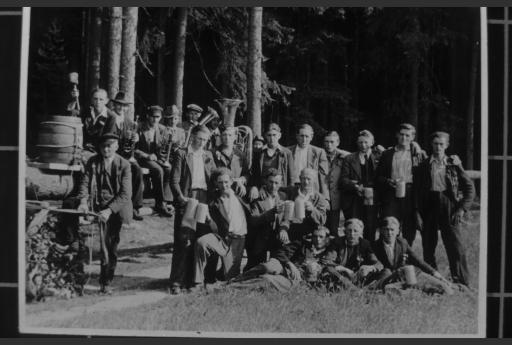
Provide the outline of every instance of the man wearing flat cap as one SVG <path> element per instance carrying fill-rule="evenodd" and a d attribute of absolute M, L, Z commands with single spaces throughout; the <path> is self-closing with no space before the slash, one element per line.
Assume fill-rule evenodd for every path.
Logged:
<path fill-rule="evenodd" d="M 164 118 L 166 129 L 170 136 L 170 140 L 172 141 L 173 149 L 181 148 L 184 144 L 186 139 L 186 134 L 183 128 L 179 127 L 178 125 L 180 122 L 180 112 L 176 104 L 166 108 L 163 116 Z"/>
<path fill-rule="evenodd" d="M 137 124 L 133 121 L 125 117 L 125 112 L 127 108 L 131 103 L 126 98 L 124 92 L 118 92 L 113 100 L 111 99 L 112 108 L 116 116 L 114 131 L 119 137 L 119 147 L 117 153 L 130 162 L 132 177 L 132 201 L 134 210 L 133 219 L 138 220 L 143 220 L 139 213 L 139 209 L 143 206 L 143 174 L 141 168 L 134 157 L 134 148 L 139 139 L 137 131 Z"/>
<path fill-rule="evenodd" d="M 249 184 L 251 186 L 249 197 L 251 201 L 257 199 L 259 195 L 259 190 L 264 182 L 263 176 L 267 175 L 269 169 L 273 168 L 278 170 L 283 178 L 282 182 L 282 186 L 285 187 L 293 185 L 298 178 L 297 177 L 298 172 L 295 170 L 292 152 L 288 149 L 280 145 L 279 141 L 281 137 L 281 128 L 275 123 L 270 123 L 266 130 L 265 134 L 267 146 L 254 155 L 251 170 L 251 178 Z"/>
<path fill-rule="evenodd" d="M 99 214 L 100 221 L 104 226 L 104 234 L 101 240 L 103 253 L 101 257 L 101 268 L 99 281 L 102 293 L 111 293 L 109 286 L 113 279 L 117 261 L 117 248 L 122 224 L 131 222 L 133 212 L 131 198 L 132 194 L 131 183 L 131 170 L 129 162 L 117 154 L 119 137 L 113 133 L 106 133 L 100 138 L 99 153 L 91 157 L 87 163 L 84 175 L 80 184 L 78 198 L 80 202 L 78 209 L 83 212 L 92 211 Z"/>
<path fill-rule="evenodd" d="M 197 125 L 203 111 L 203 109 L 199 106 L 195 104 L 190 104 L 186 106 L 185 111 L 185 116 L 186 120 L 182 123 L 182 127 L 186 134 L 193 127 Z"/>
<path fill-rule="evenodd" d="M 163 109 L 159 105 L 155 105 L 148 108 L 148 113 L 145 121 L 140 127 L 138 132 L 139 138 L 135 151 L 135 156 L 142 167 L 149 169 L 150 175 L 152 182 L 155 201 L 155 211 L 164 216 L 171 216 L 172 213 L 166 204 L 172 202 L 172 197 L 170 187 L 171 169 L 170 165 L 165 164 L 166 158 L 166 148 L 169 140 L 167 131 L 164 126 L 159 123 L 162 116 Z"/>

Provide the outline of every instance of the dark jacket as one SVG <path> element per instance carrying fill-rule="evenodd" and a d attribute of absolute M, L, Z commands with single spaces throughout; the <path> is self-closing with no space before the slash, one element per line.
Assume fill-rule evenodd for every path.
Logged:
<path fill-rule="evenodd" d="M 120 156 L 116 154 L 112 163 L 110 174 L 110 183 L 113 189 L 113 198 L 108 203 L 108 207 L 115 213 L 119 213 L 124 223 L 129 223 L 133 215 L 133 208 L 131 200 L 132 194 L 131 171 L 130 163 Z M 78 197 L 83 203 L 87 201 L 92 192 L 95 196 L 99 195 L 100 189 L 99 185 L 101 178 L 103 159 L 101 155 L 97 154 L 90 158 L 86 165 L 85 171 L 80 184 Z"/>
<path fill-rule="evenodd" d="M 405 253 L 407 256 L 407 260 L 404 264 L 411 264 L 418 267 L 423 271 L 429 274 L 435 274 L 435 269 L 422 260 L 412 249 L 404 238 L 400 237 L 397 237 L 394 249 L 394 258 L 393 262 L 390 262 L 385 250 L 384 245 L 383 239 L 381 238 L 373 243 L 372 246 L 374 252 L 378 259 L 384 266 L 384 268 L 394 271 L 399 268 L 403 266 L 402 258 Z"/>
<path fill-rule="evenodd" d="M 446 175 L 445 179 L 447 188 L 444 193 L 455 206 L 453 210 L 455 211 L 460 208 L 466 211 L 470 208 L 475 195 L 475 187 L 473 181 L 468 177 L 461 164 L 453 164 L 453 159 L 448 157 L 448 163 L 446 166 Z M 414 179 L 415 198 L 416 206 L 423 218 L 430 208 L 428 196 L 432 184 L 431 171 L 432 164 L 430 163 L 430 159 L 423 161 L 415 172 Z"/>
<path fill-rule="evenodd" d="M 395 198 L 395 189 L 388 185 L 387 180 L 391 178 L 393 157 L 395 152 L 395 146 L 384 151 L 381 156 L 378 164 L 376 172 L 375 181 L 380 200 L 384 203 L 388 203 Z M 413 176 L 415 171 L 419 165 L 425 158 L 422 151 L 418 152 L 411 147 L 412 172 Z"/>
<path fill-rule="evenodd" d="M 213 201 L 209 205 L 209 212 L 214 224 L 210 224 L 211 230 L 224 240 L 229 233 L 229 221 L 228 216 L 222 201 L 219 195 L 216 195 Z M 248 204 L 243 201 L 243 199 L 235 195 L 244 210 L 244 215 L 246 219 L 248 228 L 249 226 L 250 212 L 250 208 Z"/>
<path fill-rule="evenodd" d="M 238 178 L 243 177 L 247 183 L 249 176 L 249 163 L 245 154 L 241 151 L 235 148 L 233 150 L 232 157 L 225 157 L 220 148 L 213 150 L 213 156 L 215 163 L 217 167 L 225 167 L 231 170 L 234 178 Z"/>
<path fill-rule="evenodd" d="M 83 125 L 84 147 L 88 146 L 92 149 L 95 149 L 98 144 L 101 136 L 107 133 L 113 133 L 115 130 L 115 113 L 110 110 L 111 109 L 106 108 L 106 117 L 100 117 L 95 123 L 92 117 L 89 109 L 89 113 L 85 113 L 82 117 Z"/>
<path fill-rule="evenodd" d="M 170 139 L 166 129 L 163 125 L 159 124 L 155 130 L 155 145 L 151 145 L 151 141 L 143 134 L 147 129 L 147 125 L 143 123 L 140 127 L 138 131 L 139 137 L 139 141 L 136 146 L 135 151 L 135 159 L 142 161 L 148 160 L 148 154 L 156 154 L 158 162 L 164 162 L 166 158 L 165 156 L 168 145 Z"/>
<path fill-rule="evenodd" d="M 283 178 L 283 186 L 290 186 L 294 184 L 298 179 L 298 172 L 294 172 L 294 167 L 293 158 L 292 154 L 290 150 L 284 147 L 280 146 L 275 154 L 279 155 L 278 156 L 278 171 L 282 174 Z M 264 156 L 266 155 L 267 149 L 266 147 L 259 152 L 254 155 L 253 161 L 251 169 L 251 176 L 249 184 L 251 186 L 255 186 L 258 188 L 260 188 L 263 182 L 263 178 L 262 173 Z"/>
<path fill-rule="evenodd" d="M 251 201 L 250 207 L 251 211 L 250 224 L 250 232 L 255 232 L 262 233 L 268 236 L 273 233 L 277 233 L 279 226 L 279 216 L 276 217 L 276 213 L 274 207 L 271 207 L 268 194 L 266 190 L 262 188 L 260 191 L 260 197 L 252 202 Z M 286 200 L 286 194 L 282 192 L 278 192 L 277 199 L 282 201 Z"/>
<path fill-rule="evenodd" d="M 336 252 L 333 247 L 328 245 L 322 253 L 315 254 L 312 249 L 312 243 L 308 241 L 303 240 L 301 241 L 293 241 L 283 246 L 274 252 L 271 256 L 279 261 L 283 266 L 289 262 L 292 262 L 295 266 L 300 266 L 310 259 L 318 260 L 321 265 L 328 266 L 335 266 Z"/>
<path fill-rule="evenodd" d="M 135 150 L 136 144 L 132 139 L 133 134 L 138 132 L 137 124 L 129 119 L 125 118 L 123 122 L 119 126 L 116 122 L 114 127 L 114 131 L 119 137 L 119 147 L 118 152 L 122 157 L 126 159 L 130 159 Z"/>
<path fill-rule="evenodd" d="M 326 182 L 329 193 L 330 210 L 340 210 L 341 206 L 341 193 L 340 184 L 341 172 L 344 158 L 349 154 L 349 152 L 338 149 L 334 155 L 332 161 L 328 161 L 329 167 L 329 171 L 326 177 Z"/>
<path fill-rule="evenodd" d="M 361 265 L 369 265 L 373 266 L 379 271 L 383 269 L 383 265 L 377 258 L 372 249 L 369 241 L 360 237 L 358 244 L 352 248 L 350 255 L 348 255 L 349 248 L 345 236 L 334 239 L 332 246 L 333 245 L 337 253 L 336 263 L 345 267 L 355 272 L 359 269 Z"/>
<path fill-rule="evenodd" d="M 329 165 L 326 154 L 325 150 L 321 148 L 311 145 L 309 145 L 307 150 L 307 167 L 316 170 L 318 173 L 318 191 L 323 195 L 326 200 L 330 200 L 329 193 L 326 181 L 326 177 L 328 173 L 329 169 Z M 295 153 L 298 145 L 294 145 L 287 148 L 292 152 L 292 157 L 295 157 Z M 300 171 L 296 171 L 296 179 L 295 183 L 299 183 L 299 179 Z"/>
<path fill-rule="evenodd" d="M 192 182 L 191 167 L 192 163 L 186 149 L 179 149 L 175 154 L 172 162 L 171 185 L 171 189 L 176 200 L 183 197 L 190 197 L 191 193 L 191 186 Z M 213 188 L 212 183 L 210 180 L 211 174 L 216 167 L 213 157 L 210 151 L 204 150 L 203 155 L 204 171 L 207 185 L 210 192 Z"/>
<path fill-rule="evenodd" d="M 361 168 L 362 168 L 359 156 L 359 152 L 355 152 L 345 157 L 342 165 L 340 182 L 341 188 L 341 206 L 343 210 L 351 208 L 356 200 L 359 196 L 355 185 L 361 183 L 362 177 Z M 370 159 L 372 164 L 372 168 L 369 172 L 367 187 L 374 187 L 377 168 L 379 162 L 373 153 L 370 153 Z M 358 181 L 355 183 L 351 182 L 353 181 Z"/>

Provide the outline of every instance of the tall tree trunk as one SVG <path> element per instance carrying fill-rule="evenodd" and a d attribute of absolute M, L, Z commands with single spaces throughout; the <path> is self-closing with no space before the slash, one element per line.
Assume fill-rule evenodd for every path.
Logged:
<path fill-rule="evenodd" d="M 184 7 L 180 7 L 177 11 L 177 15 L 174 53 L 173 70 L 172 93 L 172 103 L 176 105 L 181 113 L 183 106 L 183 86 L 185 61 L 186 45 L 187 19 L 188 15 L 188 8 Z"/>
<path fill-rule="evenodd" d="M 479 34 L 480 30 L 477 10 L 472 13 L 477 18 L 473 22 L 472 28 L 473 28 L 471 45 L 472 44 L 471 64 L 468 105 L 468 109 L 466 119 L 466 137 L 465 135 L 466 143 L 466 162 L 467 169 L 472 170 L 474 167 L 474 121 L 475 105 L 477 90 L 476 86 L 478 75 L 479 53 L 480 49 L 479 40 Z"/>
<path fill-rule="evenodd" d="M 166 96 L 165 83 L 165 57 L 166 43 L 158 49 L 157 58 L 157 76 L 156 80 L 157 84 L 157 103 L 163 107 L 166 103 L 165 94 Z M 166 33 L 166 27 L 169 10 L 168 8 L 159 8 L 159 20 L 158 24 L 159 28 L 162 32 Z"/>
<path fill-rule="evenodd" d="M 413 53 L 411 57 L 410 66 L 410 71 L 409 108 L 409 113 L 408 120 L 413 126 L 418 127 L 418 118 L 419 104 L 418 100 L 419 94 L 419 75 L 420 63 L 419 50 L 417 47 L 413 47 Z M 413 15 L 413 30 L 415 34 L 419 34 L 420 30 L 420 26 L 416 11 L 415 11 Z"/>
<path fill-rule="evenodd" d="M 108 92 L 110 97 L 113 98 L 119 90 L 119 78 L 121 58 L 122 34 L 122 19 L 123 11 L 122 7 L 112 7 L 110 10 L 110 19 L 109 42 L 110 52 L 108 62 Z"/>
<path fill-rule="evenodd" d="M 135 91 L 136 54 L 138 16 L 138 7 L 124 7 L 123 12 L 122 48 L 121 53 L 120 80 L 120 88 L 125 94 L 128 101 L 132 102 L 128 110 L 125 114 L 130 120 L 134 120 L 134 104 L 133 106 Z"/>
<path fill-rule="evenodd" d="M 89 81 L 88 86 L 90 91 L 91 91 L 99 87 L 100 80 L 101 52 L 101 41 L 102 19 L 102 11 L 100 7 L 96 7 L 92 12 L 91 31 L 91 36 L 89 49 L 90 53 L 89 67 Z"/>
<path fill-rule="evenodd" d="M 249 9 L 249 42 L 248 49 L 249 69 L 247 79 L 247 105 L 249 120 L 249 126 L 252 128 L 254 135 L 261 135 L 261 101 L 262 91 L 261 87 L 262 53 L 262 21 L 263 7 L 254 7 Z"/>

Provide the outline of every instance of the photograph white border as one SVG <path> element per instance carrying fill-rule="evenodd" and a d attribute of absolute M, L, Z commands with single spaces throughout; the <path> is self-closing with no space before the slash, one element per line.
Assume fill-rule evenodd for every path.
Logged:
<path fill-rule="evenodd" d="M 145 337 L 238 338 L 373 338 L 486 338 L 487 286 L 487 252 L 488 162 L 488 90 L 487 7 L 480 7 L 481 86 L 481 148 L 480 209 L 480 228 L 478 306 L 478 324 L 477 333 L 473 334 L 392 334 L 384 333 L 380 334 L 344 333 L 284 333 L 216 332 L 124 330 L 116 329 L 60 328 L 26 326 L 26 304 L 25 300 L 26 278 L 25 245 L 26 217 L 25 208 L 25 188 L 27 101 L 29 47 L 30 39 L 30 27 L 31 7 L 23 7 L 22 22 L 19 115 L 19 162 L 18 169 L 19 173 L 18 196 L 18 250 L 19 304 L 19 334 L 79 335 L 88 336 L 122 336 Z"/>

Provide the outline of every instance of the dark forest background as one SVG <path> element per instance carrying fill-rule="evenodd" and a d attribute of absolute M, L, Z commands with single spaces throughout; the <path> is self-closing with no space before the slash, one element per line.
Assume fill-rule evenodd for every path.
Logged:
<path fill-rule="evenodd" d="M 317 132 L 313 143 L 320 144 L 322 135 L 328 130 L 337 130 L 341 136 L 341 149 L 354 150 L 357 131 L 365 128 L 373 132 L 378 143 L 386 147 L 393 144 L 396 125 L 405 121 L 413 123 L 418 129 L 417 141 L 429 150 L 428 134 L 435 130 L 445 130 L 452 135 L 452 152 L 459 154 L 465 167 L 478 169 L 480 152 L 479 8 L 264 8 L 261 39 L 263 59 L 262 68 L 262 123 L 278 122 L 284 130 L 282 143 L 293 144 L 295 125 L 301 122 L 310 122 Z M 106 58 L 109 53 L 108 27 L 110 8 L 32 8 L 30 42 L 27 148 L 29 155 L 36 143 L 38 124 L 50 115 L 63 114 L 69 95 L 68 72 L 79 72 L 82 107 L 87 105 L 92 84 L 90 55 L 94 20 L 99 18 L 103 25 L 96 33 L 101 50 L 100 78 L 97 82 L 100 87 L 107 88 Z M 195 103 L 205 107 L 214 105 L 213 99 L 224 97 L 246 99 L 247 89 L 248 29 L 249 9 L 236 7 L 224 8 L 189 8 L 187 13 L 186 42 L 183 88 L 183 104 Z M 164 107 L 173 104 L 172 91 L 176 83 L 173 69 L 180 12 L 178 8 L 150 8 L 138 7 L 137 56 L 135 80 L 135 114 L 143 115 L 145 107 L 156 103 Z M 239 124 L 248 122 L 245 102 L 239 107 Z"/>

